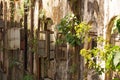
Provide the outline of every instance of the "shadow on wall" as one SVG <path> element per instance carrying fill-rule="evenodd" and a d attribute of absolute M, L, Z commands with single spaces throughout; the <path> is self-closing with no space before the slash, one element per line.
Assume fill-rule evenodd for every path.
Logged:
<path fill-rule="evenodd" d="M 92 14 L 94 14 L 95 11 L 98 17 L 99 11 L 99 6 L 97 1 L 95 0 L 93 1 L 88 1 L 87 6 L 87 11 Z"/>
<path fill-rule="evenodd" d="M 77 17 L 77 18 L 81 20 L 83 17 L 82 16 L 84 13 L 83 14 L 84 10 L 84 5 L 81 4 L 84 4 L 84 0 L 67 0 L 68 4 L 69 4 L 71 9 L 73 12 Z"/>
<path fill-rule="evenodd" d="M 67 0 L 71 8 L 71 9 L 73 12 L 78 18 L 78 19 L 82 19 L 84 17 L 82 17 L 84 13 L 83 14 L 84 10 L 84 5 L 83 5 L 85 1 L 86 0 Z M 93 14 L 95 11 L 98 16 L 99 13 L 99 6 L 97 0 L 92 0 L 94 1 L 89 0 L 87 4 L 87 11 L 92 14 Z"/>

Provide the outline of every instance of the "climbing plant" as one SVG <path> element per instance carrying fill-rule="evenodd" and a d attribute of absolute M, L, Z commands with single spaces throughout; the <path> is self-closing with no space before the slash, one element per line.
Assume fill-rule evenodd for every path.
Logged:
<path fill-rule="evenodd" d="M 77 45 L 81 45 L 79 44 L 83 43 L 84 40 L 86 35 L 89 31 L 90 27 L 87 23 L 83 22 L 80 22 L 76 17 L 74 14 L 70 14 L 66 15 L 62 20 L 61 18 L 61 22 L 57 25 L 56 29 L 57 27 L 58 32 L 63 34 L 64 35 L 64 39 L 57 41 L 60 42 L 67 42 L 71 45 L 73 46 Z"/>
<path fill-rule="evenodd" d="M 102 72 L 107 72 L 113 70 L 111 71 L 120 72 L 120 47 L 119 46 L 115 46 L 108 44 L 110 45 L 105 45 L 104 49 L 102 49 L 95 47 L 94 48 L 90 50 L 82 49 L 80 52 L 80 53 L 83 57 L 84 55 L 85 61 L 88 65 L 89 70 L 90 69 L 94 69 L 100 74 L 104 73 Z M 105 68 L 101 67 L 101 62 L 102 60 L 102 62 L 105 61 Z M 99 59 L 100 61 L 96 60 L 98 61 L 96 63 L 95 59 Z"/>

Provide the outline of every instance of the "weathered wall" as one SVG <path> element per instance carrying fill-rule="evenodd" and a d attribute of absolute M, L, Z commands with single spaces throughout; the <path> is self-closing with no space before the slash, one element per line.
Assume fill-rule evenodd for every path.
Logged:
<path fill-rule="evenodd" d="M 62 18 L 69 13 L 74 13 L 77 17 L 78 19 L 82 20 L 83 18 L 82 13 L 83 15 L 82 11 L 84 11 L 84 6 L 83 8 L 84 0 L 54 0 L 56 1 L 52 0 L 51 1 L 47 0 L 44 0 L 42 1 L 43 3 L 43 10 L 44 8 L 46 12 L 46 16 L 51 18 L 53 21 L 52 30 L 56 29 L 55 28 L 55 25 L 59 23 L 61 18 Z M 64 54 L 67 55 L 67 60 L 56 60 L 55 63 L 56 70 L 53 70 L 56 72 L 53 72 L 50 70 L 52 72 L 51 76 L 52 75 L 54 76 L 56 80 L 66 80 L 81 79 L 81 80 L 83 79 L 83 75 L 82 70 L 83 72 L 83 66 L 79 61 L 83 62 L 81 60 L 84 60 L 82 59 L 80 60 L 79 49 L 76 52 L 74 48 L 70 48 L 67 46 L 69 48 L 65 49 L 67 50 L 67 53 Z M 76 72 L 74 73 L 73 71 L 71 74 L 70 70 L 75 68 L 75 65 L 77 65 L 76 69 L 75 70 Z M 70 51 L 72 50 L 68 51 L 70 49 L 74 50 L 72 52 Z M 74 58 L 71 58 L 71 56 L 73 56 L 74 54 Z M 81 68 L 80 66 L 81 66 L 82 66 Z"/>
<path fill-rule="evenodd" d="M 104 32 L 104 37 L 108 42 L 109 43 L 114 45 L 119 44 L 119 35 L 117 34 L 112 35 L 112 33 L 111 35 L 112 29 L 114 25 L 114 20 L 117 18 L 115 17 L 120 15 L 120 8 L 119 7 L 120 1 L 112 0 L 105 0 L 104 7 L 104 30 L 105 34 Z M 112 73 L 107 73 L 105 77 L 105 80 L 111 80 L 114 76 L 114 72 Z"/>
<path fill-rule="evenodd" d="M 49 0 L 42 0 L 43 4 L 43 9 L 45 10 L 45 14 L 47 18 L 48 17 L 52 19 L 53 21 L 53 25 L 51 26 L 51 30 L 54 31 L 55 27 L 55 25 L 59 23 L 60 22 L 60 18 L 61 20 L 66 14 L 67 16 L 67 14 L 72 12 L 70 7 L 68 3 L 68 0 L 54 0 L 56 1 L 52 0 L 51 1 Z M 53 78 L 51 79 L 62 80 L 67 80 L 67 61 L 60 61 L 52 60 L 54 61 L 50 61 L 50 67 L 48 71 L 48 77 Z M 54 38 L 55 41 L 55 34 L 53 38 Z M 67 54 L 66 52 L 65 54 Z"/>
<path fill-rule="evenodd" d="M 84 15 L 83 21 L 88 21 L 86 22 L 92 21 L 92 26 L 94 30 L 91 31 L 96 32 L 98 32 L 98 34 L 103 34 L 102 31 L 104 20 L 104 1 L 102 0 L 85 0 L 84 5 L 84 13 L 83 17 Z M 100 29 L 101 27 L 101 31 Z"/>
<path fill-rule="evenodd" d="M 104 23 L 106 26 L 112 17 L 120 14 L 120 8 L 119 7 L 120 1 L 112 0 L 105 0 L 104 3 L 104 11 L 105 17 L 104 15 L 105 20 L 104 18 Z"/>
<path fill-rule="evenodd" d="M 113 20 L 112 18 L 115 16 L 120 14 L 120 9 L 119 7 L 120 1 L 112 0 L 85 0 L 84 9 L 84 20 L 88 22 L 91 21 L 93 21 L 92 25 L 93 29 L 92 31 L 97 32 L 98 37 L 99 36 L 103 36 L 105 39 L 109 37 L 111 33 L 111 28 L 113 27 L 109 28 L 107 27 L 110 27 L 109 22 L 112 22 L 109 20 Z M 101 44 L 96 45 L 101 48 L 103 48 L 105 43 L 103 43 Z M 105 74 L 104 73 L 101 77 L 102 80 L 106 79 L 105 78 Z M 101 66 L 104 67 L 105 67 L 105 62 L 101 63 Z M 108 36 L 106 32 L 107 30 L 110 34 Z"/>
<path fill-rule="evenodd" d="M 108 29 L 109 30 L 108 33 L 109 31 L 111 35 L 112 26 L 110 29 L 110 25 L 109 25 L 113 17 L 114 18 L 116 16 L 120 15 L 120 8 L 119 7 L 120 1 L 112 0 L 105 0 L 104 5 L 104 30 L 105 34 L 104 32 L 104 37 L 107 38 L 106 34 L 107 35 L 106 33 Z M 109 34 L 108 36 L 110 36 Z M 108 26 L 109 26 L 109 27 L 108 28 Z"/>
<path fill-rule="evenodd" d="M 104 31 L 104 0 L 85 0 L 84 3 L 84 12 L 83 17 L 84 15 L 83 20 L 84 21 L 90 22 L 92 27 L 91 32 L 95 32 L 95 36 L 96 35 L 100 37 L 101 35 L 101 38 L 104 34 L 103 29 Z M 92 72 L 91 74 L 88 73 L 92 71 L 90 71 L 88 72 L 87 70 L 88 76 L 89 77 L 88 80 L 92 80 L 89 76 L 93 76 Z M 97 44 L 97 47 L 102 48 L 103 47 L 103 43 L 101 44 Z M 88 44 L 86 41 L 84 47 L 87 48 L 88 48 Z M 104 74 L 101 78 L 101 80 L 104 80 Z M 102 65 L 103 68 L 104 66 L 104 62 L 100 65 Z"/>
<path fill-rule="evenodd" d="M 52 18 L 54 24 L 55 22 L 55 24 L 59 23 L 61 18 L 62 18 L 67 14 L 71 12 L 70 5 L 69 7 L 68 0 L 44 0 L 42 1 L 43 3 L 43 10 L 44 8 L 46 12 L 46 16 Z"/>

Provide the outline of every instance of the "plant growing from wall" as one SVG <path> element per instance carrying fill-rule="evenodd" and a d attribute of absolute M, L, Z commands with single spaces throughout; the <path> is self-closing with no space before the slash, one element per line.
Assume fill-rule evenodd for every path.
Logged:
<path fill-rule="evenodd" d="M 10 17 L 11 25 L 9 26 L 14 27 L 14 16 L 15 12 L 14 14 L 15 10 L 15 5 L 14 7 L 15 3 L 14 5 L 14 0 L 10 0 Z"/>
<path fill-rule="evenodd" d="M 20 60 L 19 62 L 17 58 L 13 58 L 9 57 L 9 62 L 10 60 L 9 66 L 11 69 L 16 66 L 21 65 Z"/>
<path fill-rule="evenodd" d="M 84 40 L 88 34 L 90 29 L 90 25 L 88 23 L 84 22 L 80 22 L 74 14 L 70 14 L 66 15 L 64 18 L 62 18 L 60 22 L 56 27 L 58 33 L 59 39 L 58 38 L 56 42 L 59 46 L 60 43 L 60 45 L 66 43 L 70 44 L 71 45 L 69 49 L 70 50 L 72 51 L 68 54 L 70 54 L 68 61 L 68 63 L 70 59 L 70 64 L 68 70 L 69 68 L 68 73 L 72 75 L 72 79 L 76 80 L 79 79 L 77 75 L 79 75 L 79 71 L 83 72 L 82 70 L 78 70 L 79 64 L 77 61 L 79 61 L 77 57 L 81 57 L 79 55 L 79 51 L 78 47 L 82 45 L 84 41 Z M 82 62 L 80 66 L 82 67 L 82 63 L 83 64 Z"/>
<path fill-rule="evenodd" d="M 58 32 L 64 35 L 64 39 L 60 40 L 56 40 L 60 42 L 57 43 L 62 42 L 67 42 L 71 45 L 73 46 L 77 45 L 81 45 L 84 41 L 85 37 L 89 31 L 90 27 L 87 23 L 83 22 L 80 22 L 76 17 L 74 14 L 70 14 L 66 15 L 63 19 L 62 18 L 60 24 L 57 25 L 57 28 Z"/>
<path fill-rule="evenodd" d="M 120 47 L 118 46 L 109 45 L 105 45 L 104 49 L 101 49 L 96 47 L 90 50 L 82 49 L 80 52 L 80 53 L 83 57 L 84 55 L 85 61 L 88 65 L 88 68 L 91 69 L 95 69 L 97 73 L 98 72 L 100 74 L 104 73 L 103 72 L 107 73 L 106 72 L 112 71 L 111 70 L 116 72 L 120 72 Z M 103 68 L 101 67 L 101 61 L 103 61 L 105 61 L 105 68 Z M 96 63 L 95 59 L 97 59 L 102 60 L 100 61 L 97 61 Z"/>

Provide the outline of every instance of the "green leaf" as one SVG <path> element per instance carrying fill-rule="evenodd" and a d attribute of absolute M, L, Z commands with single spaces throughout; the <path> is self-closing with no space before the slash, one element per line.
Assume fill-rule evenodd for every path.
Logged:
<path fill-rule="evenodd" d="M 120 65 L 119 63 L 116 67 L 116 70 L 117 68 L 119 72 L 120 70 Z"/>
<path fill-rule="evenodd" d="M 34 80 L 33 77 L 33 75 L 27 74 L 26 74 L 23 79 L 24 80 Z"/>
<path fill-rule="evenodd" d="M 81 40 L 78 40 L 77 38 L 76 43 L 79 45 L 81 45 Z"/>
<path fill-rule="evenodd" d="M 58 32 L 62 33 L 65 37 L 66 43 L 67 41 L 70 45 L 74 46 L 77 45 L 81 45 L 82 42 L 83 44 L 86 35 L 87 35 L 88 32 L 90 28 L 88 27 L 90 27 L 87 23 L 83 22 L 80 23 L 80 22 L 74 14 L 69 14 L 65 16 L 65 17 L 61 19 L 60 24 L 57 25 L 56 28 L 58 31 Z"/>
<path fill-rule="evenodd" d="M 81 49 L 80 52 L 81 55 L 84 56 L 85 56 L 86 53 L 87 55 L 87 50 L 85 49 Z"/>
<path fill-rule="evenodd" d="M 120 32 L 120 19 L 118 19 L 116 25 L 118 29 L 119 34 Z"/>
<path fill-rule="evenodd" d="M 113 66 L 112 65 L 111 62 L 112 64 L 113 54 L 109 54 L 107 57 L 106 64 L 106 68 L 109 69 Z"/>
<path fill-rule="evenodd" d="M 116 54 L 115 54 L 113 62 L 116 67 L 120 61 L 120 52 L 116 52 Z"/>
<path fill-rule="evenodd" d="M 115 79 L 111 79 L 114 80 L 120 80 L 117 78 L 113 78 Z"/>

